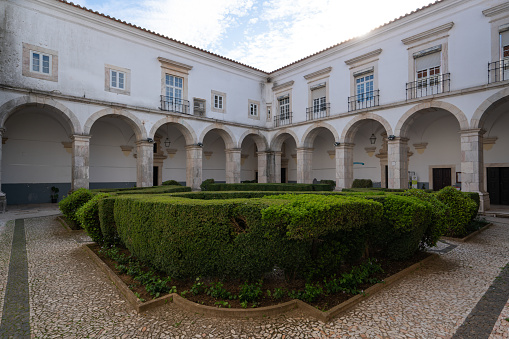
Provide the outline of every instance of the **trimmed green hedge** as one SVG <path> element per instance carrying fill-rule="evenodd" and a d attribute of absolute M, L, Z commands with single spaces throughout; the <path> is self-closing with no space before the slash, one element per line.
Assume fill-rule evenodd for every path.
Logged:
<path fill-rule="evenodd" d="M 373 186 L 372 180 L 370 179 L 355 179 L 352 184 L 352 188 L 372 188 Z"/>
<path fill-rule="evenodd" d="M 169 186 L 183 186 L 180 183 L 174 180 L 168 180 L 166 181 L 165 181 L 161 184 L 164 186 L 168 185 Z"/>
<path fill-rule="evenodd" d="M 99 214 L 99 201 L 111 195 L 110 194 L 104 193 L 99 193 L 92 198 L 79 208 L 76 213 L 76 216 L 82 226 L 93 241 L 99 244 L 103 244 L 103 234 L 101 230 Z"/>
<path fill-rule="evenodd" d="M 93 197 L 93 193 L 88 190 L 84 188 L 80 188 L 61 200 L 59 203 L 59 209 L 68 220 L 78 226 L 80 226 L 80 223 L 76 216 L 77 210 Z"/>
<path fill-rule="evenodd" d="M 114 213 L 115 197 L 110 197 L 108 198 L 100 199 L 98 206 L 100 227 L 103 238 L 104 244 L 108 245 L 112 245 L 121 243 L 116 228 L 114 217 Z"/>
<path fill-rule="evenodd" d="M 189 192 L 193 190 L 190 187 L 178 185 L 174 186 L 168 185 L 163 186 L 141 187 L 124 188 L 112 189 L 95 189 L 91 191 L 97 193 L 101 193 L 124 194 L 159 194 L 166 193 L 185 192 Z"/>
<path fill-rule="evenodd" d="M 447 186 L 436 193 L 437 198 L 443 203 L 450 208 L 450 214 L 447 221 L 447 226 L 446 235 L 451 236 L 462 236 L 468 234 L 467 225 L 474 219 L 477 214 L 478 208 L 478 204 L 472 199 L 470 194 L 467 194 L 457 190 L 451 186 Z"/>
<path fill-rule="evenodd" d="M 334 189 L 328 184 L 310 184 L 266 183 L 241 183 L 237 184 L 215 183 L 210 183 L 206 185 L 202 185 L 204 189 L 208 191 L 291 191 L 295 192 L 300 191 L 331 191 Z"/>

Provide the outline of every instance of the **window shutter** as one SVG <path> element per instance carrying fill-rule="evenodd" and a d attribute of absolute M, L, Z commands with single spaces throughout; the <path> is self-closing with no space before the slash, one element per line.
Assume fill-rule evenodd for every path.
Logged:
<path fill-rule="evenodd" d="M 505 31 L 500 33 L 500 36 L 502 51 L 504 46 L 508 46 L 509 44 L 509 30 L 507 30 Z"/>
<path fill-rule="evenodd" d="M 422 70 L 429 69 L 433 67 L 441 66 L 441 55 L 440 51 L 435 53 L 429 54 L 419 57 L 415 59 L 416 65 L 416 70 L 417 72 Z"/>
<path fill-rule="evenodd" d="M 322 87 L 317 88 L 313 90 L 312 91 L 312 100 L 324 97 L 326 97 L 326 87 L 324 86 Z"/>

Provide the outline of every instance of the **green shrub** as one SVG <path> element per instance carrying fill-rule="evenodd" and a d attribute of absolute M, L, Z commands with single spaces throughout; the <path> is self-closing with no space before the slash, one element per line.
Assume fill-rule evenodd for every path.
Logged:
<path fill-rule="evenodd" d="M 204 180 L 200 186 L 201 190 L 203 191 L 207 191 L 209 185 L 214 183 L 214 179 L 207 179 L 205 180 Z"/>
<path fill-rule="evenodd" d="M 79 208 L 76 212 L 76 216 L 78 220 L 87 233 L 92 239 L 95 243 L 102 244 L 103 242 L 103 235 L 101 231 L 99 216 L 99 201 L 110 195 L 106 193 L 99 193 L 92 198 Z"/>
<path fill-rule="evenodd" d="M 431 220 L 429 226 L 424 234 L 423 245 L 430 247 L 435 246 L 440 237 L 446 234 L 448 224 L 448 220 L 450 213 L 450 209 L 437 198 L 435 194 L 431 194 L 419 189 L 410 189 L 405 192 L 404 195 L 415 197 L 423 201 L 425 201 L 431 204 Z"/>
<path fill-rule="evenodd" d="M 237 184 L 215 183 L 210 183 L 206 185 L 206 191 L 296 191 L 332 191 L 333 187 L 328 184 L 306 184 L 284 183 L 241 183 Z"/>
<path fill-rule="evenodd" d="M 326 184 L 331 186 L 333 191 L 336 186 L 336 181 L 334 180 L 322 180 L 321 179 L 320 184 Z"/>
<path fill-rule="evenodd" d="M 259 300 L 262 296 L 263 295 L 262 288 L 262 283 L 261 279 L 258 283 L 250 284 L 249 285 L 247 281 L 243 285 L 242 284 L 240 289 L 239 296 L 238 296 L 240 301 L 254 302 Z"/>
<path fill-rule="evenodd" d="M 162 183 L 163 186 L 180 186 L 182 185 L 178 182 L 174 180 L 167 180 Z"/>
<path fill-rule="evenodd" d="M 478 211 L 480 207 L 480 197 L 478 192 L 464 192 L 462 193 L 468 196 L 476 203 L 477 209 Z M 475 219 L 475 216 L 474 217 Z"/>
<path fill-rule="evenodd" d="M 391 259 L 402 260 L 410 257 L 417 251 L 430 222 L 431 204 L 410 196 L 403 196 L 392 194 L 382 196 L 366 197 L 369 199 L 383 203 L 383 218 L 381 222 L 370 225 L 368 235 L 368 242 L 370 250 L 381 251 Z"/>
<path fill-rule="evenodd" d="M 104 244 L 108 245 L 112 245 L 119 244 L 120 242 L 116 228 L 114 217 L 114 211 L 115 197 L 110 197 L 108 198 L 104 198 L 99 200 L 98 205 L 99 217 L 101 232 L 103 236 L 103 240 Z"/>
<path fill-rule="evenodd" d="M 451 236 L 462 236 L 468 233 L 466 228 L 469 223 L 477 216 L 478 206 L 475 201 L 470 198 L 469 195 L 465 194 L 451 186 L 447 186 L 436 193 L 437 198 L 449 208 L 450 212 L 448 220 L 448 227 L 446 231 L 446 235 Z"/>
<path fill-rule="evenodd" d="M 371 179 L 355 179 L 352 184 L 352 188 L 369 188 L 373 187 L 373 184 Z"/>
<path fill-rule="evenodd" d="M 76 216 L 76 213 L 78 209 L 93 197 L 93 193 L 88 190 L 84 188 L 80 188 L 61 200 L 59 203 L 59 209 L 68 220 L 78 226 L 80 226 L 80 223 Z"/>

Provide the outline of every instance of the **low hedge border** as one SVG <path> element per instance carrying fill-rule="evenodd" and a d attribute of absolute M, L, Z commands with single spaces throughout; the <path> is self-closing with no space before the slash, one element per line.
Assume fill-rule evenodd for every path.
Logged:
<path fill-rule="evenodd" d="M 272 316 L 280 315 L 297 308 L 304 312 L 308 316 L 323 322 L 328 322 L 389 286 L 409 275 L 425 264 L 437 258 L 439 254 L 431 254 L 426 258 L 389 277 L 382 282 L 376 284 L 364 291 L 364 294 L 357 295 L 325 312 L 321 311 L 310 305 L 300 300 L 295 299 L 291 301 L 277 305 L 270 306 L 253 309 L 228 309 L 202 305 L 193 302 L 186 299 L 175 293 L 169 294 L 153 300 L 145 302 L 141 302 L 128 287 L 87 245 L 83 245 L 81 248 L 92 261 L 101 269 L 117 288 L 120 293 L 137 313 L 141 313 L 164 305 L 170 302 L 174 302 L 179 307 L 187 311 L 212 317 L 233 318 L 250 318 Z"/>
<path fill-rule="evenodd" d="M 237 184 L 215 183 L 209 183 L 202 186 L 207 191 L 332 191 L 333 187 L 328 184 L 313 184 L 281 183 L 241 183 Z"/>
<path fill-rule="evenodd" d="M 467 242 L 477 235 L 491 227 L 494 224 L 490 223 L 478 230 L 473 232 L 466 236 L 462 238 L 458 238 L 442 236 L 441 239 L 443 240 L 459 242 Z"/>

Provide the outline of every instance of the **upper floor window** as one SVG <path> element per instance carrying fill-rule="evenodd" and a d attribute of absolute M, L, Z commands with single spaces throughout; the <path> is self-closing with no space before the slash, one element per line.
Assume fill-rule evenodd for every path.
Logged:
<path fill-rule="evenodd" d="M 259 111 L 260 105 L 259 101 L 252 100 L 248 100 L 248 117 L 252 119 L 259 119 Z"/>
<path fill-rule="evenodd" d="M 285 96 L 281 98 L 278 98 L 279 107 L 280 115 L 283 116 L 287 116 L 290 112 L 290 105 L 289 96 Z"/>
<path fill-rule="evenodd" d="M 182 99 L 183 89 L 183 84 L 184 80 L 183 78 L 168 74 L 166 74 L 165 77 L 165 94 L 168 100 L 173 101 L 178 101 Z"/>
<path fill-rule="evenodd" d="M 438 45 L 418 52 L 413 53 L 415 75 L 414 76 L 414 81 L 407 83 L 407 99 L 411 99 L 448 92 L 450 91 L 450 78 L 448 73 L 444 74 L 444 70 L 442 49 L 442 45 Z"/>
<path fill-rule="evenodd" d="M 110 70 L 110 86 L 113 88 L 121 89 L 121 90 L 125 89 L 125 81 L 126 75 L 124 72 L 120 72 L 115 70 Z"/>
<path fill-rule="evenodd" d="M 250 106 L 250 115 L 253 116 L 258 116 L 258 105 L 256 104 L 251 103 Z"/>
<path fill-rule="evenodd" d="M 51 74 L 51 55 L 41 53 L 32 51 L 30 51 L 30 68 L 32 72 L 41 73 L 49 75 Z"/>
<path fill-rule="evenodd" d="M 358 71 L 353 73 L 355 86 L 354 89 L 354 95 L 348 98 L 349 106 L 349 111 L 377 106 L 379 105 L 379 91 L 375 90 L 376 82 L 374 66 L 366 69 Z"/>
<path fill-rule="evenodd" d="M 310 95 L 311 103 L 310 101 L 311 106 L 306 109 L 306 120 L 311 120 L 325 117 L 329 115 L 329 105 L 327 102 L 327 82 L 323 82 L 310 86 Z"/>
<path fill-rule="evenodd" d="M 57 82 L 58 80 L 58 53 L 56 51 L 26 43 L 22 43 L 23 52 L 22 53 L 22 75 L 28 77 Z"/>
<path fill-rule="evenodd" d="M 215 112 L 222 113 L 226 113 L 226 93 L 224 93 L 212 90 L 211 97 L 211 110 Z"/>
<path fill-rule="evenodd" d="M 357 101 L 359 102 L 363 102 L 366 100 L 370 100 L 373 98 L 374 84 L 374 75 L 373 73 L 365 75 L 357 76 L 355 80 L 356 86 L 356 93 Z"/>
<path fill-rule="evenodd" d="M 131 73 L 130 69 L 105 64 L 105 91 L 111 92 L 124 95 L 130 95 L 130 81 Z"/>

